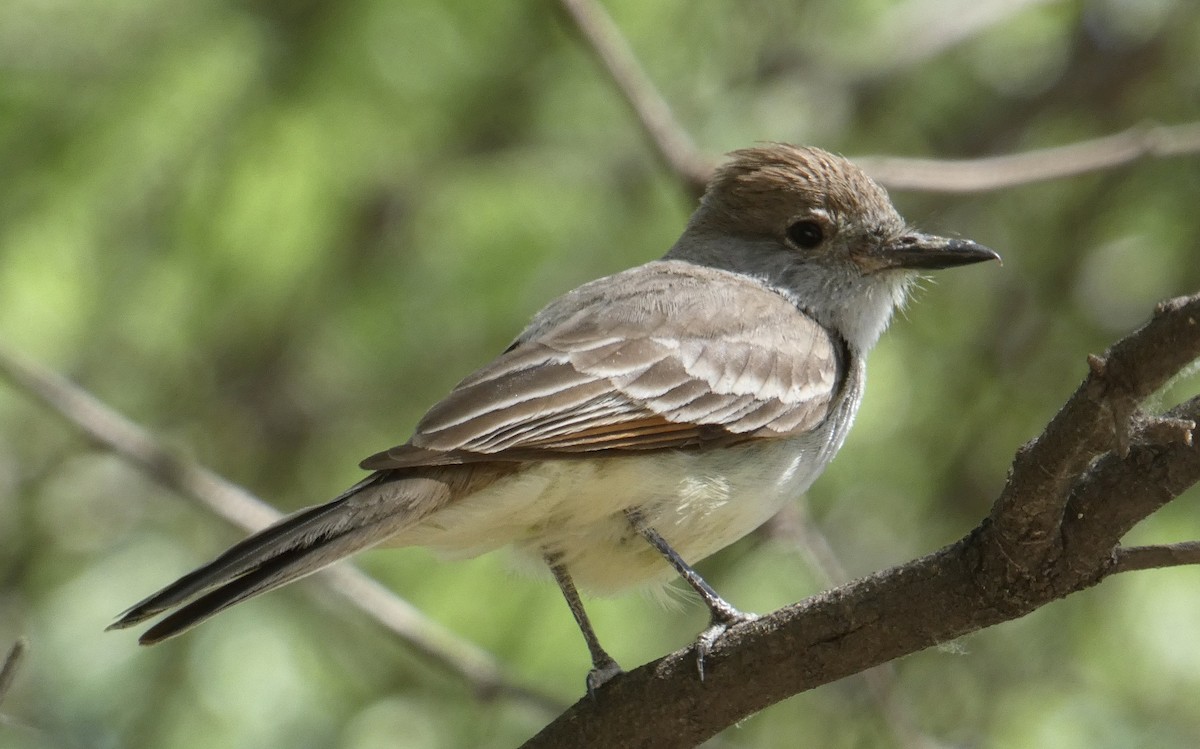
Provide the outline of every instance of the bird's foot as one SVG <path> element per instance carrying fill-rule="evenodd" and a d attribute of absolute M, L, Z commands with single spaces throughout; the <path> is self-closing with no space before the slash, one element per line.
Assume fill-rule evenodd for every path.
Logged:
<path fill-rule="evenodd" d="M 720 611 L 713 609 L 714 615 L 708 627 L 699 634 L 695 643 L 697 667 L 700 680 L 704 681 L 705 671 L 705 660 L 715 644 L 725 633 L 729 628 L 739 624 L 751 622 L 759 619 L 758 615 L 751 613 L 744 613 L 726 604 L 726 608 Z"/>
<path fill-rule="evenodd" d="M 594 663 L 593 667 L 587 676 L 586 681 L 588 697 L 594 700 L 599 689 L 606 683 L 614 677 L 624 672 L 617 662 L 610 658 L 605 661 Z"/>

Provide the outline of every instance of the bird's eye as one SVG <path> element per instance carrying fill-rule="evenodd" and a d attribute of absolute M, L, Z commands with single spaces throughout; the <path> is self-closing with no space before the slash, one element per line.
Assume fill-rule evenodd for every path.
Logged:
<path fill-rule="evenodd" d="M 794 223 L 788 227 L 786 233 L 789 240 L 802 249 L 814 249 L 824 240 L 824 234 L 822 228 L 817 222 L 810 220 L 802 220 Z"/>

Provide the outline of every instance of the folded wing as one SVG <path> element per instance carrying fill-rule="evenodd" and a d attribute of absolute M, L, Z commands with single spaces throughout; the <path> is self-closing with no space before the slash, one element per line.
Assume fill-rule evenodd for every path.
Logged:
<path fill-rule="evenodd" d="M 510 350 L 465 380 L 424 416 L 410 442 L 366 459 L 362 467 L 379 470 L 464 462 L 523 460 L 605 451 L 631 451 L 688 447 L 791 435 L 814 429 L 826 416 L 843 376 L 843 354 L 826 330 L 778 292 L 744 276 L 662 260 L 582 287 L 545 309 Z"/>

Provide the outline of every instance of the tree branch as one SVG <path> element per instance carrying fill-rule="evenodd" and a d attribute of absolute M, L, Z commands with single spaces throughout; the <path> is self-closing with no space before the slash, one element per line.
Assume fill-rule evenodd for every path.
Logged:
<path fill-rule="evenodd" d="M 226 521 L 250 533 L 260 529 L 282 517 L 279 513 L 245 489 L 168 449 L 151 434 L 66 379 L 0 348 L 0 374 L 17 388 L 37 398 L 99 445 L 131 463 L 162 485 L 201 504 Z M 466 681 L 480 697 L 507 696 L 555 713 L 562 708 L 559 702 L 517 683 L 506 675 L 491 655 L 422 615 L 419 611 L 352 566 L 336 566 L 314 576 L 331 593 L 364 612 L 427 659 Z"/>
<path fill-rule="evenodd" d="M 1038 439 L 1019 453 L 1006 486 L 988 518 L 963 539 L 928 556 L 833 589 L 728 631 L 706 659 L 706 680 L 697 680 L 692 649 L 683 649 L 611 680 L 594 700 L 583 698 L 524 747 L 589 746 L 691 747 L 753 713 L 787 697 L 1029 612 L 1094 584 L 1120 570 L 1117 542 L 1137 522 L 1150 515 L 1200 479 L 1200 450 L 1191 435 L 1200 416 L 1200 395 L 1160 417 L 1135 417 L 1118 404 L 1139 402 L 1200 353 L 1200 299 L 1199 295 L 1160 304 L 1152 320 L 1092 361 L 1090 375 Z M 1050 525 L 1060 532 L 1035 534 L 1034 543 L 1012 544 L 1013 529 L 1038 530 Z"/>
<path fill-rule="evenodd" d="M 891 189 L 946 193 L 964 193 L 996 190 L 1113 168 L 1149 158 L 1163 158 L 1200 153 L 1200 121 L 1169 126 L 1137 126 L 1116 134 L 1066 145 L 1008 155 L 966 160 L 942 160 L 880 156 L 858 156 L 851 159 L 879 182 Z"/>
<path fill-rule="evenodd" d="M 558 0 L 561 8 L 585 42 L 585 46 L 598 60 L 631 110 L 666 167 L 679 179 L 686 190 L 696 198 L 703 193 L 712 171 L 712 163 L 699 152 L 685 129 L 680 126 L 668 105 L 641 66 L 621 32 L 601 5 L 593 0 Z"/>
<path fill-rule="evenodd" d="M 1114 573 L 1200 564 L 1200 541 L 1189 541 L 1166 545 L 1155 545 L 1128 547 L 1121 547 L 1115 550 L 1115 556 L 1111 573 Z"/>
<path fill-rule="evenodd" d="M 1138 403 L 1163 386 L 1175 374 L 1200 355 L 1200 296 L 1172 300 L 1159 305 L 1151 321 L 1100 356 L 1089 356 L 1089 375 L 1040 435 L 1018 451 L 1010 476 L 991 513 L 995 541 L 1001 545 L 1003 554 L 996 557 L 1008 578 L 1035 573 L 1060 549 L 1060 525 L 1072 486 L 1091 462 L 1112 447 L 1123 456 L 1128 452 L 1130 421 Z"/>
<path fill-rule="evenodd" d="M 961 193 L 991 191 L 1115 168 L 1149 158 L 1163 158 L 1200 153 L 1200 121 L 1173 125 L 1140 125 L 1119 133 L 1065 145 L 1012 154 L 965 160 L 945 160 L 881 156 L 857 156 L 850 158 L 881 184 L 891 189 L 943 193 Z M 599 60 L 665 165 L 693 197 L 701 195 L 712 172 L 714 162 L 700 153 L 636 58 L 622 34 L 603 7 L 594 0 L 558 0 L 561 7 L 582 38 L 585 48 Z M 979 27 L 1014 12 L 1020 6 L 998 4 L 980 10 L 949 39 L 950 44 Z M 926 50 L 908 40 L 907 48 Z M 1042 0 L 1022 0 L 1029 5 Z"/>
<path fill-rule="evenodd" d="M 2 704 L 15 678 L 27 649 L 27 641 L 23 638 L 18 638 L 11 647 L 6 656 L 0 669 L 0 704 Z"/>

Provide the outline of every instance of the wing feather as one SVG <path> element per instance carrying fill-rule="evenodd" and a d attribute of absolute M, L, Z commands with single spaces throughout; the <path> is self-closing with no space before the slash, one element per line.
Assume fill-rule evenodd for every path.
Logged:
<path fill-rule="evenodd" d="M 363 467 L 381 469 L 466 462 L 524 460 L 599 451 L 651 450 L 790 435 L 813 429 L 824 419 L 845 375 L 844 351 L 826 330 L 783 295 L 746 276 L 670 261 L 659 261 L 584 286 L 543 309 L 510 350 L 463 381 L 423 418 L 410 442 L 366 459 Z"/>

